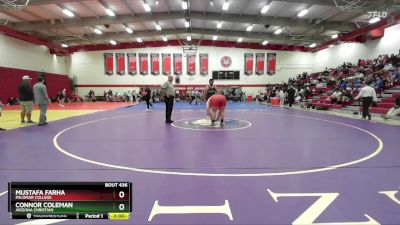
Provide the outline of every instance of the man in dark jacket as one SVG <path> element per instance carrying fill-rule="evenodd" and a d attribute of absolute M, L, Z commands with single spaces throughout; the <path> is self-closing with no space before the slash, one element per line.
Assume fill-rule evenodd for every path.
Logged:
<path fill-rule="evenodd" d="M 23 81 L 18 85 L 19 98 L 21 107 L 21 123 L 25 123 L 25 115 L 27 119 L 26 123 L 36 123 L 31 120 L 31 114 L 33 107 L 34 94 L 31 86 L 31 82 L 32 78 L 31 78 L 27 75 L 26 75 L 22 77 Z"/>
<path fill-rule="evenodd" d="M 289 107 L 292 107 L 293 102 L 294 104 L 295 98 L 295 92 L 296 92 L 294 88 L 292 87 L 294 86 L 290 86 L 288 90 L 287 89 L 288 95 L 288 99 Z"/>

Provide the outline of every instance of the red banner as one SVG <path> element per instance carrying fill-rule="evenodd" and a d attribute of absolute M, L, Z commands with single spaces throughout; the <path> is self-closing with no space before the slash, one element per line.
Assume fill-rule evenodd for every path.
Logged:
<path fill-rule="evenodd" d="M 129 53 L 127 54 L 128 64 L 128 73 L 131 75 L 136 75 L 137 73 L 137 67 L 136 63 L 137 65 L 136 53 Z"/>
<path fill-rule="evenodd" d="M 207 75 L 208 73 L 208 54 L 199 54 L 200 64 L 200 74 L 203 75 Z"/>
<path fill-rule="evenodd" d="M 140 70 L 140 74 L 145 75 L 149 74 L 148 73 L 148 54 L 146 53 L 139 53 L 139 58 Z"/>
<path fill-rule="evenodd" d="M 254 53 L 245 53 L 244 56 L 245 65 L 245 69 L 244 70 L 246 75 L 250 75 L 253 74 L 254 55 L 252 54 Z"/>
<path fill-rule="evenodd" d="M 256 53 L 256 69 L 255 67 L 256 74 L 261 75 L 263 75 L 265 70 L 265 54 L 263 53 Z"/>
<path fill-rule="evenodd" d="M 188 54 L 187 57 L 187 74 L 190 75 L 194 75 L 196 71 L 196 55 L 194 54 Z"/>
<path fill-rule="evenodd" d="M 160 71 L 160 61 L 159 54 L 157 53 L 152 53 L 150 54 L 151 64 L 151 73 L 154 75 L 159 75 Z"/>
<path fill-rule="evenodd" d="M 174 68 L 174 74 L 177 75 L 181 75 L 182 73 L 182 54 L 173 54 Z"/>
<path fill-rule="evenodd" d="M 162 53 L 162 66 L 163 74 L 166 75 L 170 75 L 171 73 L 171 54 Z"/>
<path fill-rule="evenodd" d="M 104 53 L 104 65 L 105 73 L 108 75 L 113 75 L 114 65 L 113 53 Z"/>
<path fill-rule="evenodd" d="M 117 53 L 115 54 L 117 69 L 117 74 L 122 75 L 126 74 L 125 73 L 125 53 Z"/>
<path fill-rule="evenodd" d="M 267 72 L 270 76 L 271 75 L 275 74 L 276 70 L 276 53 L 267 53 L 267 61 L 268 65 L 267 68 Z"/>

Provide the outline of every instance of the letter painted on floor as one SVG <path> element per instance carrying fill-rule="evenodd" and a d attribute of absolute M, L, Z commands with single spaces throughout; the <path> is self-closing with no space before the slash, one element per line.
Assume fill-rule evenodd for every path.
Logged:
<path fill-rule="evenodd" d="M 152 221 L 152 220 L 156 215 L 161 214 L 226 214 L 232 222 L 233 219 L 231 211 L 228 200 L 225 200 L 225 202 L 223 205 L 215 206 L 161 206 L 158 201 L 155 201 L 155 202 L 150 215 L 148 219 L 148 221 Z"/>
<path fill-rule="evenodd" d="M 329 206 L 339 195 L 339 193 L 275 193 L 268 189 L 267 190 L 276 203 L 279 197 L 321 197 L 298 217 L 292 224 L 295 225 L 302 225 L 306 224 L 315 225 L 331 225 L 335 224 L 348 225 L 381 225 L 369 215 L 365 214 L 364 215 L 369 220 L 362 222 L 341 222 L 319 223 L 313 223 Z"/>
<path fill-rule="evenodd" d="M 379 193 L 387 196 L 396 203 L 400 205 L 400 200 L 396 198 L 396 194 L 400 191 L 380 191 L 382 192 L 377 192 Z"/>

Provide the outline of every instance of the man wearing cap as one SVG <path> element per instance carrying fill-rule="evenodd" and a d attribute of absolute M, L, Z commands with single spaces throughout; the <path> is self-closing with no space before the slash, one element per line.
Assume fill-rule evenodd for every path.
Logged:
<path fill-rule="evenodd" d="M 31 114 L 33 107 L 34 94 L 31 85 L 31 81 L 32 79 L 27 75 L 26 75 L 22 78 L 23 80 L 18 86 L 19 97 L 21 109 L 21 123 L 25 123 L 25 115 L 27 119 L 26 123 L 36 123 L 31 120 Z"/>
<path fill-rule="evenodd" d="M 36 84 L 33 87 L 34 95 L 35 99 L 35 103 L 39 105 L 40 110 L 40 114 L 39 121 L 38 125 L 41 126 L 47 125 L 46 119 L 47 121 L 46 115 L 48 104 L 50 103 L 50 99 L 48 96 L 46 87 L 44 84 L 44 79 L 41 77 L 39 77 Z"/>
<path fill-rule="evenodd" d="M 166 105 L 166 119 L 165 123 L 170 124 L 174 122 L 174 121 L 171 120 L 171 116 L 173 108 L 174 99 L 175 95 L 175 89 L 172 83 L 173 79 L 173 76 L 169 76 L 167 81 L 161 86 L 163 94 L 164 94 L 164 98 Z"/>

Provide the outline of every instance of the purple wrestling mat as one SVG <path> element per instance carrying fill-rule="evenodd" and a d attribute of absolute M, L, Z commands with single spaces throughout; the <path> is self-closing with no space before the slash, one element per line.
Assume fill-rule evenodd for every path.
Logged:
<path fill-rule="evenodd" d="M 66 119 L 52 123 L 45 127 L 33 126 L 0 133 L 0 194 L 7 190 L 7 181 L 127 181 L 133 183 L 133 209 L 129 221 L 77 220 L 61 221 L 53 224 L 267 224 L 400 224 L 400 127 L 297 110 L 267 107 L 263 109 L 233 110 L 227 112 L 224 126 L 210 127 L 203 110 L 174 110 L 172 118 L 177 121 L 172 125 L 164 125 L 164 111 L 114 110 Z M 0 196 L 0 225 L 25 223 L 29 220 L 11 220 L 7 210 L 7 194 Z M 42 224 L 50 224 L 48 220 Z"/>

